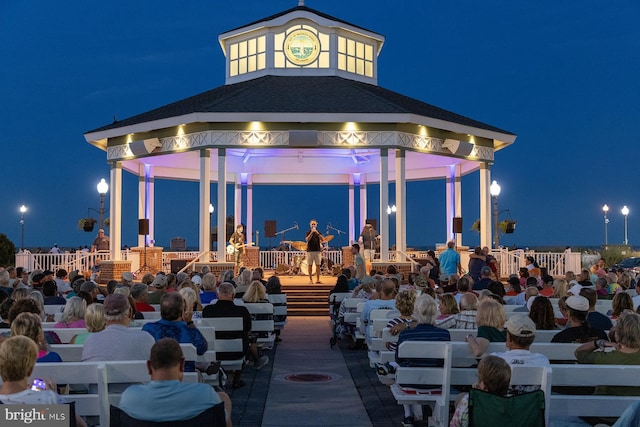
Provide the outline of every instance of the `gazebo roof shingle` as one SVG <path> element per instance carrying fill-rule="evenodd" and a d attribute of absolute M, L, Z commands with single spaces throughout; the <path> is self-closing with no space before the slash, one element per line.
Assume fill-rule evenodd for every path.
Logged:
<path fill-rule="evenodd" d="M 428 117 L 475 128 L 513 135 L 509 132 L 386 89 L 378 86 L 335 76 L 273 76 L 269 75 L 240 83 L 225 85 L 90 131 L 92 133 L 158 120 L 195 113 L 335 113 L 402 114 L 412 114 Z"/>

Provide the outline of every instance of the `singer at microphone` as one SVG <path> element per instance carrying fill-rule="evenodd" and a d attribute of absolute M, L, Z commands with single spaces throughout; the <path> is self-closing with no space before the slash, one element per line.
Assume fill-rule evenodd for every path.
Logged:
<path fill-rule="evenodd" d="M 317 229 L 317 221 L 313 218 L 310 222 L 310 228 L 306 233 L 305 239 L 307 243 L 307 254 L 306 259 L 310 283 L 313 284 L 313 264 L 315 264 L 316 270 L 316 283 L 320 285 L 321 249 L 322 251 L 321 244 L 324 238 Z"/>

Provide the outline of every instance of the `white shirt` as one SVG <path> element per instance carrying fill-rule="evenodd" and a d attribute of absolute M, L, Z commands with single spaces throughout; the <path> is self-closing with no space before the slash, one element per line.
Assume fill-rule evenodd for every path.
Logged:
<path fill-rule="evenodd" d="M 491 355 L 497 356 L 505 360 L 510 366 L 548 366 L 551 364 L 545 355 L 538 353 L 533 353 L 528 350 L 520 349 L 516 349 L 503 352 L 496 352 Z"/>

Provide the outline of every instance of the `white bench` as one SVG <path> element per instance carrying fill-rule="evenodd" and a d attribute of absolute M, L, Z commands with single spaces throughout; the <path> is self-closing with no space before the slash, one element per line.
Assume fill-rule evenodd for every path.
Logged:
<path fill-rule="evenodd" d="M 273 314 L 274 312 L 274 306 L 270 303 L 245 303 L 245 307 L 249 310 L 252 318 L 251 332 L 257 335 L 257 342 L 260 347 L 272 347 L 274 343 L 275 338 Z"/>
<path fill-rule="evenodd" d="M 277 330 L 282 330 L 285 326 L 287 322 L 287 295 L 284 293 L 280 294 L 268 294 L 267 297 L 269 301 L 273 306 L 274 310 L 273 314 L 274 318 L 274 328 Z"/>
<path fill-rule="evenodd" d="M 230 371 L 242 369 L 244 358 L 243 335 L 243 317 L 219 317 L 217 318 L 209 318 L 197 319 L 196 323 L 199 328 L 208 326 L 212 326 L 215 330 L 214 349 L 216 353 L 217 360 L 221 361 L 223 368 Z"/>

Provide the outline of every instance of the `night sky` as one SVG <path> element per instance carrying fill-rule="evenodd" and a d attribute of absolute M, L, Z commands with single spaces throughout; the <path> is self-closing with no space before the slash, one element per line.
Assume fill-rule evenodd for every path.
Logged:
<path fill-rule="evenodd" d="M 609 243 L 622 243 L 624 236 L 622 205 L 629 206 L 628 234 L 631 245 L 640 242 L 640 208 L 638 186 L 640 150 L 635 132 L 640 119 L 640 25 L 639 1 L 456 1 L 308 0 L 305 5 L 387 37 L 379 59 L 378 85 L 518 134 L 514 145 L 498 152 L 491 175 L 503 187 L 499 202 L 502 219 L 517 220 L 516 233 L 501 237 L 501 244 L 524 246 L 600 245 L 604 240 L 603 203 L 610 205 Z M 25 0 L 0 2 L 0 143 L 2 147 L 0 231 L 20 246 L 19 205 L 26 204 L 25 246 L 87 246 L 95 235 L 78 230 L 77 221 L 99 205 L 96 183 L 110 175 L 105 153 L 86 143 L 82 133 L 121 119 L 224 85 L 224 58 L 217 39 L 218 34 L 296 6 L 299 0 L 189 1 L 46 2 Z M 323 231 L 327 223 L 347 231 L 347 187 L 315 187 L 313 201 L 303 186 L 288 186 L 279 191 L 254 186 L 254 226 L 263 236 L 263 220 L 276 219 L 278 231 L 316 216 Z M 185 237 L 189 247 L 197 247 L 198 183 L 156 181 L 156 244 L 168 247 L 171 237 Z M 444 180 L 408 184 L 408 246 L 430 246 L 445 240 Z M 477 172 L 463 178 L 464 244 L 477 245 L 479 235 L 469 229 L 479 214 Z M 137 244 L 137 178 L 124 172 L 125 197 L 123 244 Z M 288 240 L 303 240 L 303 230 L 287 234 Z"/>

